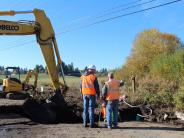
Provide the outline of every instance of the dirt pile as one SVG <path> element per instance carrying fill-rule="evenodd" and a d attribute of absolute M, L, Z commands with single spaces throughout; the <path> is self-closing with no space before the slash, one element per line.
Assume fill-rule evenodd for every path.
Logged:
<path fill-rule="evenodd" d="M 81 110 L 78 112 L 75 104 L 67 103 L 61 94 L 61 92 L 59 91 L 57 91 L 54 96 L 49 99 L 51 100 L 46 102 L 44 101 L 39 101 L 32 99 L 28 99 L 24 102 L 23 107 L 23 108 L 25 112 L 30 118 L 32 120 L 41 123 L 57 123 L 61 122 L 68 123 L 75 123 L 80 122 L 82 121 L 81 116 Z"/>

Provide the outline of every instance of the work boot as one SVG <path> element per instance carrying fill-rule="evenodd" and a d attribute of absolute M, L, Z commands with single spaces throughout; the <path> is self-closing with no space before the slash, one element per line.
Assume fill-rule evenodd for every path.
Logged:
<path fill-rule="evenodd" d="M 108 129 L 112 129 L 112 127 L 111 126 L 107 126 Z"/>
<path fill-rule="evenodd" d="M 112 128 L 116 129 L 121 128 L 119 126 L 115 126 Z"/>
<path fill-rule="evenodd" d="M 85 129 L 87 127 L 87 123 L 84 123 L 83 126 Z"/>
<path fill-rule="evenodd" d="M 90 128 L 98 128 L 98 125 L 96 124 L 92 124 L 94 125 L 90 125 Z"/>

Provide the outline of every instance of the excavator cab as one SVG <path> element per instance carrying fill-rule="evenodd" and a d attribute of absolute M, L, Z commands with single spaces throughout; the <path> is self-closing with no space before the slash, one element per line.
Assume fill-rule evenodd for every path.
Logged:
<path fill-rule="evenodd" d="M 15 74 L 19 75 L 18 76 L 19 81 L 20 79 L 20 68 L 18 67 L 6 67 L 5 69 L 5 73 L 6 77 L 14 78 Z M 17 78 L 17 77 L 16 76 L 16 78 Z"/>
<path fill-rule="evenodd" d="M 20 68 L 18 67 L 7 67 L 5 73 L 5 77 L 7 78 L 3 79 L 3 91 L 6 92 L 18 92 L 22 91 L 22 84 L 20 78 Z"/>

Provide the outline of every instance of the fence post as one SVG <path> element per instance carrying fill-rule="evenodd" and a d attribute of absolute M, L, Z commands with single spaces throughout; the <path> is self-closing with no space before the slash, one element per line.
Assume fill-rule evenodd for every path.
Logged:
<path fill-rule="evenodd" d="M 132 88 L 134 94 L 136 90 L 135 85 L 135 76 L 132 76 L 131 81 L 132 79 Z"/>

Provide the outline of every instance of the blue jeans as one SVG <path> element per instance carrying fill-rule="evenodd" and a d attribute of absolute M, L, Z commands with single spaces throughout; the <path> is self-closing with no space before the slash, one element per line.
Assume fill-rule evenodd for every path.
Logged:
<path fill-rule="evenodd" d="M 88 121 L 88 117 L 89 117 L 90 125 L 93 126 L 94 124 L 94 111 L 96 99 L 95 95 L 83 95 L 83 124 L 86 125 Z"/>
<path fill-rule="evenodd" d="M 108 101 L 107 104 L 106 109 L 106 113 L 107 125 L 108 127 L 112 127 L 112 123 L 114 127 L 117 127 L 118 123 L 118 111 L 119 101 L 118 100 L 114 100 L 112 101 Z"/>

